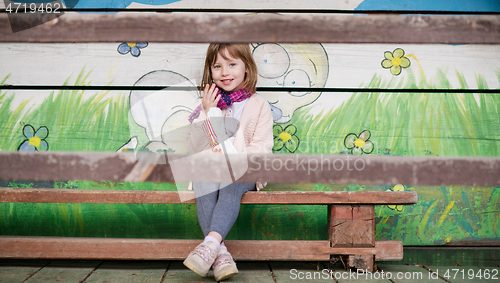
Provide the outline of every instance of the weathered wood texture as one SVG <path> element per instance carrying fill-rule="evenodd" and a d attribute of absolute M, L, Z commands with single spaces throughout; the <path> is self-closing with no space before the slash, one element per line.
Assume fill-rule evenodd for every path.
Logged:
<path fill-rule="evenodd" d="M 333 205 L 329 206 L 328 223 L 330 231 L 329 236 L 331 240 L 332 247 L 371 247 L 375 246 L 374 232 L 375 228 L 375 211 L 373 205 Z"/>
<path fill-rule="evenodd" d="M 5 260 L 0 260 L 0 283 L 24 282 L 31 277 L 41 269 L 49 264 L 51 260 L 26 260 L 10 259 Z"/>
<path fill-rule="evenodd" d="M 51 91 L 65 92 L 59 88 L 92 91 L 108 90 L 106 97 L 120 96 L 121 91 L 144 89 L 158 89 L 150 95 L 162 94 L 158 100 L 167 105 L 177 105 L 167 98 L 173 96 L 187 96 L 183 103 L 192 108 L 190 96 L 197 97 L 197 91 L 192 94 L 186 89 L 197 89 L 194 85 L 200 79 L 197 73 L 202 68 L 206 53 L 206 44 L 180 44 L 154 43 L 143 49 L 140 58 L 122 55 L 115 50 L 121 44 L 111 43 L 73 44 L 69 43 L 53 44 L 48 43 L 38 44 L 9 43 L 0 45 L 0 59 L 7 67 L 3 69 L 3 74 L 13 73 L 1 88 L 5 88 L 9 92 L 15 92 L 15 96 L 40 99 L 49 95 Z M 375 47 L 371 44 L 304 44 L 263 44 L 254 49 L 254 54 L 273 55 L 263 50 L 266 46 L 283 47 L 286 57 L 271 66 L 268 70 L 274 70 L 283 64 L 291 63 L 289 71 L 298 68 L 307 72 L 312 82 L 311 88 L 306 88 L 307 84 L 292 87 L 296 91 L 321 91 L 320 99 L 312 104 L 319 108 L 321 101 L 337 100 L 345 93 L 380 91 L 413 92 L 426 91 L 426 99 L 443 96 L 445 92 L 493 92 L 498 83 L 495 71 L 500 64 L 499 45 L 457 45 L 411 44 L 403 46 L 405 53 L 416 56 L 429 77 L 434 77 L 435 68 L 447 66 L 449 70 L 456 70 L 464 74 L 464 79 L 468 82 L 470 89 L 464 89 L 459 83 L 451 83 L 439 92 L 440 84 L 423 85 L 415 81 L 416 85 L 404 85 L 397 89 L 388 84 L 373 85 L 364 85 L 375 74 L 384 73 L 381 64 L 367 64 L 366 62 L 375 58 L 384 59 L 384 50 L 391 52 L 397 47 L 391 43 Z M 150 81 L 139 78 L 162 72 L 157 70 L 169 70 L 181 74 L 194 84 L 190 87 L 175 86 L 175 81 Z M 266 79 L 259 77 L 257 92 L 272 101 L 276 91 L 284 91 L 293 89 L 276 84 L 276 80 Z M 74 77 L 68 80 L 69 74 L 76 74 L 82 71 L 89 74 L 85 86 L 73 85 Z M 474 89 L 476 80 L 473 73 L 483 75 L 492 89 Z M 351 61 L 349 65 L 329 63 L 327 58 Z M 25 54 L 35 54 L 43 52 L 44 56 L 33 56 L 28 60 L 18 60 Z M 286 104 L 288 93 L 282 93 L 277 108 L 282 104 Z M 398 77 L 402 78 L 408 70 L 417 68 L 418 64 L 411 58 L 413 62 L 410 69 L 404 70 Z M 107 74 L 113 64 L 119 64 L 110 78 Z M 262 75 L 266 75 L 267 65 L 258 64 Z M 47 61 L 56 66 L 48 73 L 45 67 Z M 169 62 L 168 66 L 164 66 L 159 58 L 168 58 Z M 425 54 L 447 54 L 448 55 L 428 58 Z M 448 81 L 453 81 L 454 74 L 447 73 Z M 321 105 L 321 109 L 330 110 L 330 104 Z M 303 57 L 306 52 L 312 61 Z M 186 90 L 175 93 L 174 89 Z M 392 75 L 387 68 L 386 75 Z M 427 129 L 431 125 L 421 125 Z M 69 52 L 60 52 L 62 48 Z M 385 107 L 384 112 L 391 111 Z M 149 48 L 156 46 L 154 50 Z"/>
<path fill-rule="evenodd" d="M 349 255 L 347 258 L 347 266 L 350 268 L 355 268 L 368 271 L 368 272 L 372 272 L 374 261 L 374 256 L 372 255 L 361 255 L 357 254 L 359 255 Z"/>
<path fill-rule="evenodd" d="M 463 43 L 492 44 L 500 44 L 500 16 L 490 15 L 470 16 L 472 15 L 454 16 L 396 15 L 384 14 L 364 15 L 342 14 L 275 14 L 269 13 L 257 14 L 177 13 L 132 12 L 112 14 L 81 14 L 69 12 L 47 23 L 16 33 L 12 32 L 11 26 L 30 26 L 32 18 L 11 14 L 10 21 L 6 14 L 0 18 L 0 42 L 7 42 L 176 42 L 197 43 L 220 42 L 257 42 L 306 43 L 310 42 L 335 43 L 430 43 L 459 44 Z"/>
<path fill-rule="evenodd" d="M 302 183 L 375 184 L 436 185 L 449 185 L 496 186 L 500 185 L 500 158 L 469 158 L 423 157 L 367 156 L 337 155 L 292 155 L 270 154 L 271 155 L 237 156 L 230 157 L 233 172 L 242 176 L 234 181 L 241 182 Z M 135 155 L 131 153 L 77 152 L 39 152 L 35 153 L 3 152 L 0 156 L 0 180 L 61 181 L 75 180 L 116 181 L 144 181 L 163 182 L 206 181 L 223 182 L 232 181 L 224 155 L 205 154 L 192 156 L 177 154 L 168 154 L 168 158 L 163 155 L 153 154 Z M 176 168 L 174 177 L 170 163 Z"/>
<path fill-rule="evenodd" d="M 84 282 L 84 280 L 98 265 L 100 261 L 70 261 L 64 260 L 58 261 L 56 260 L 45 266 L 39 270 L 35 273 L 28 280 L 12 281 L 9 282 L 24 282 L 29 283 L 52 282 Z"/>
<path fill-rule="evenodd" d="M 417 202 L 417 193 L 412 191 L 400 192 L 345 191 L 319 192 L 304 192 L 300 191 L 278 192 L 247 192 L 242 199 L 242 204 L 328 204 L 329 241 L 234 241 L 238 244 L 227 243 L 235 258 L 247 260 L 328 260 L 331 254 L 340 255 L 349 255 L 350 263 L 353 267 L 372 270 L 374 256 L 380 260 L 397 260 L 402 258 L 402 242 L 397 241 L 381 242 L 374 242 L 374 204 L 411 204 Z M 0 257 L 61 258 L 61 252 L 65 252 L 64 258 L 109 259 L 182 259 L 200 242 L 196 240 L 139 240 L 109 239 L 96 245 L 95 239 L 81 238 L 19 237 L 0 237 Z M 0 202 L 69 203 L 180 203 L 188 198 L 187 203 L 194 203 L 194 192 L 160 191 L 148 191 L 53 189 L 0 188 Z M 152 250 L 146 245 L 153 245 L 155 251 L 159 248 L 170 251 L 160 258 L 156 255 L 136 252 Z M 113 247 L 113 251 L 103 250 L 79 250 L 83 247 L 97 247 L 104 244 L 107 248 Z M 2 245 L 7 245 L 10 249 L 2 249 Z M 63 248 L 59 246 L 62 242 L 66 243 Z M 36 245 L 38 249 L 33 249 L 30 245 Z M 346 205 L 359 203 L 363 205 Z M 133 253 L 126 252 L 134 249 Z"/>
<path fill-rule="evenodd" d="M 328 235 L 331 246 L 336 248 L 341 247 L 375 247 L 375 209 L 373 205 L 328 205 Z M 371 271 L 373 270 L 374 255 L 360 254 L 350 254 L 346 259 L 348 267 Z"/>
<path fill-rule="evenodd" d="M 0 236 L 0 258 L 26 258 L 81 259 L 120 259 L 183 260 L 199 244 L 199 240 L 134 239 L 98 238 L 39 237 L 38 237 Z M 401 260 L 403 256 L 403 247 L 400 241 L 377 241 L 375 247 L 365 248 L 331 248 L 329 241 L 272 241 L 228 240 L 226 244 L 231 253 L 236 260 L 329 260 L 331 254 L 346 255 L 375 255 L 375 260 Z"/>
<path fill-rule="evenodd" d="M 20 188 L 0 188 L 0 202 L 29 203 L 195 203 L 194 192 L 190 191 L 142 191 L 120 190 L 91 190 L 69 189 L 42 189 Z M 395 204 L 413 204 L 417 203 L 417 193 L 413 191 L 395 192 L 365 191 L 323 191 L 319 192 L 295 191 L 263 191 L 259 192 L 248 192 L 243 196 L 241 204 L 271 204 L 309 205 L 346 204 L 378 204 L 382 205 Z M 366 210 L 365 206 L 355 206 L 355 211 L 361 207 Z"/>
<path fill-rule="evenodd" d="M 104 262 L 84 280 L 80 281 L 67 281 L 70 282 L 101 283 L 105 282 L 108 283 L 123 283 L 142 282 L 146 283 L 159 282 L 164 282 L 162 279 L 167 271 L 170 264 L 168 261 L 159 261 L 149 262 L 139 261 L 141 262 L 133 261 L 128 261 L 122 262 L 112 261 L 110 262 Z M 25 283 L 30 283 L 29 281 Z"/>

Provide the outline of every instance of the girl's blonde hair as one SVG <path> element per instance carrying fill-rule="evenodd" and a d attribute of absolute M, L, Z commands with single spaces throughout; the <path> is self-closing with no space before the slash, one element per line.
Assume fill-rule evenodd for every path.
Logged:
<path fill-rule="evenodd" d="M 231 44 L 225 43 L 215 44 L 213 43 L 208 46 L 204 69 L 203 75 L 201 83 L 201 89 L 204 89 L 205 85 L 213 83 L 211 68 L 215 63 L 217 59 L 217 55 L 220 54 L 225 60 L 229 59 L 225 57 L 224 52 L 226 49 L 233 58 L 240 59 L 244 62 L 245 66 L 246 74 L 243 84 L 243 88 L 247 90 L 248 92 L 253 94 L 256 90 L 257 78 L 258 77 L 257 68 L 256 64 L 253 58 L 251 50 L 249 44 Z M 201 97 L 201 91 L 200 94 Z"/>

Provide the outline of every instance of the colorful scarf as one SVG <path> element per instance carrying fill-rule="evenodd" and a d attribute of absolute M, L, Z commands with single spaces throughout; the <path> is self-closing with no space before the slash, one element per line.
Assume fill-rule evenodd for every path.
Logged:
<path fill-rule="evenodd" d="M 225 109 L 233 103 L 242 101 L 253 95 L 244 89 L 242 89 L 232 92 L 226 92 L 222 90 L 219 87 L 218 94 L 222 96 L 221 97 L 218 102 L 217 107 L 221 109 Z M 188 120 L 191 123 L 197 118 L 199 117 L 201 109 L 201 104 L 197 106 L 197 107 L 190 115 Z"/>

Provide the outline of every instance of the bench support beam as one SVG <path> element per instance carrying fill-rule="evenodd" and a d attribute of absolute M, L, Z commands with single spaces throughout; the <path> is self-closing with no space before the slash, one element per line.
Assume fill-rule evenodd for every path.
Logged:
<path fill-rule="evenodd" d="M 116 260 L 120 259 L 131 260 L 183 260 L 202 240 L 151 239 L 98 238 L 70 237 L 39 237 L 17 236 L 0 236 L 0 258 L 22 258 L 43 259 L 48 258 L 57 259 Z M 379 261 L 386 260 L 403 260 L 403 246 L 401 241 L 376 241 L 374 247 L 366 248 L 331 248 L 329 241 L 294 241 L 228 240 L 226 244 L 236 260 L 318 261 L 328 261 L 332 255 L 364 255 L 372 257 Z"/>
<path fill-rule="evenodd" d="M 375 245 L 374 237 L 375 221 L 375 214 L 374 205 L 328 205 L 329 237 L 332 247 L 374 247 Z"/>
<path fill-rule="evenodd" d="M 328 205 L 328 222 L 330 247 L 339 248 L 343 247 L 348 248 L 362 247 L 371 248 L 375 247 L 375 210 L 374 205 L 344 205 Z M 349 255 L 346 259 L 347 267 L 365 270 L 370 272 L 373 270 L 374 254 L 360 254 L 356 253 Z"/>

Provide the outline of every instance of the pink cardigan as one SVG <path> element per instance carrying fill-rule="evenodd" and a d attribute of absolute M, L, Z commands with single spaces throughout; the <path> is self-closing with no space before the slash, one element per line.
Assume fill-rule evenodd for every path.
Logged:
<path fill-rule="evenodd" d="M 274 142 L 273 139 L 273 121 L 271 109 L 267 100 L 257 94 L 253 94 L 248 100 L 245 105 L 240 120 L 240 126 L 236 134 L 235 139 L 233 144 L 236 150 L 241 153 L 271 153 Z M 210 144 L 202 127 L 202 122 L 207 118 L 203 111 L 200 111 L 200 116 L 194 120 L 189 129 L 187 136 L 187 148 L 192 153 L 196 153 L 210 148 Z M 221 111 L 225 116 L 225 108 Z M 258 184 L 257 188 L 261 187 Z"/>

